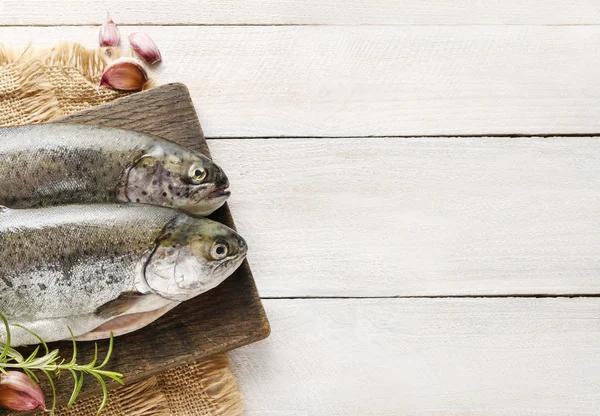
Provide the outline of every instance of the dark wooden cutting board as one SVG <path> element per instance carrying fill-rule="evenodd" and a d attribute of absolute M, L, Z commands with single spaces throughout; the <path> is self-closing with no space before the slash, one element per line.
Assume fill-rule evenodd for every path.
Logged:
<path fill-rule="evenodd" d="M 227 351 L 267 337 L 271 331 L 248 264 L 246 260 L 237 271 L 218 287 L 182 304 L 149 326 L 130 334 L 115 338 L 115 350 L 108 369 L 124 373 L 126 383 L 131 383 L 182 364 L 189 363 L 216 353 Z M 100 125 L 136 130 L 156 135 L 208 156 L 209 150 L 187 88 L 181 84 L 168 84 L 148 91 L 131 95 L 100 106 L 76 113 L 58 121 L 62 123 Z M 57 383 L 60 403 L 68 401 L 72 387 L 72 379 L 65 374 Z M 229 209 L 226 205 L 209 217 L 235 229 Z M 78 346 L 83 360 L 93 354 L 93 342 L 79 342 Z M 81 397 L 100 392 L 97 384 L 90 379 L 84 386 Z M 71 350 L 69 343 L 61 342 L 50 345 L 61 349 L 61 355 L 68 359 Z M 105 354 L 107 341 L 100 341 L 100 357 Z M 10 414 L 1 410 L 0 415 Z M 48 390 L 44 390 L 49 401 Z M 115 382 L 110 387 L 118 386 Z"/>

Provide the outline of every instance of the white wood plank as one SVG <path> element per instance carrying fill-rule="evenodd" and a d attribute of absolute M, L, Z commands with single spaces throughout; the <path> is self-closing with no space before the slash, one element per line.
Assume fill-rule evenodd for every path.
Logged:
<path fill-rule="evenodd" d="M 265 300 L 265 304 L 273 330 L 270 339 L 232 352 L 235 373 L 245 397 L 248 415 L 272 416 L 338 416 L 355 415 L 368 416 L 409 415 L 479 416 L 483 415 L 506 416 L 597 415 L 600 410 L 600 299 L 588 298 L 564 299 L 453 299 L 321 300 Z"/>
<path fill-rule="evenodd" d="M 232 184 L 231 208 L 240 231 L 250 242 L 249 258 L 262 296 L 388 296 L 600 293 L 600 224 L 598 217 L 600 202 L 600 138 L 493 138 L 266 139 L 210 140 L 209 145 L 215 159 L 226 171 Z"/>
<path fill-rule="evenodd" d="M 596 0 L 575 0 L 567 2 L 560 0 L 439 0 L 434 1 L 410 0 L 401 1 L 393 0 L 339 0 L 331 1 L 309 0 L 296 1 L 282 0 L 254 0 L 238 1 L 206 0 L 182 0 L 175 3 L 164 0 L 152 1 L 110 0 L 101 2 L 88 0 L 47 0 L 43 1 L 1 0 L 0 5 L 0 24 L 9 25 L 43 24 L 48 25 L 75 24 L 96 24 L 102 22 L 108 9 L 117 22 L 125 24 L 352 24 L 443 25 L 474 24 L 600 24 L 600 7 Z"/>
<path fill-rule="evenodd" d="M 600 26 L 578 27 L 479 26 L 439 27 L 248 27 L 122 27 L 123 33 L 140 30 L 150 33 L 163 51 L 164 62 L 160 67 L 162 82 L 181 81 L 190 87 L 206 133 L 209 137 L 238 136 L 323 136 L 424 135 L 539 133 L 595 133 L 600 131 L 600 80 L 594 68 L 600 67 Z M 76 40 L 92 47 L 96 42 L 96 28 L 90 27 L 0 28 L 0 38 L 22 46 L 34 38 L 40 44 L 51 44 L 58 40 Z"/>

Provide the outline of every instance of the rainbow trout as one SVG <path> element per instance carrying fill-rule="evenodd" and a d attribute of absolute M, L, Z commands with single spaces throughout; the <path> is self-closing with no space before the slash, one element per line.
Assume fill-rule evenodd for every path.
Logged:
<path fill-rule="evenodd" d="M 99 204 L 82 206 L 77 205 L 34 209 L 0 209 L 0 310 L 12 324 L 20 324 L 39 335 L 47 342 L 70 338 L 69 327 L 79 341 L 107 338 L 111 331 L 117 336 L 143 327 L 182 302 L 214 288 L 235 271 L 246 257 L 247 246 L 243 238 L 225 225 L 203 218 L 195 218 L 171 209 L 137 204 Z M 16 346 L 39 343 L 37 339 L 21 328 L 11 328 L 11 345 Z M 6 341 L 4 328 L 0 328 L 0 342 Z"/>
<path fill-rule="evenodd" d="M 157 137 L 137 132 L 105 127 L 76 125 L 44 124 L 16 127 L 0 128 L 0 205 L 16 208 L 27 208 L 78 203 L 134 202 L 175 208 L 193 215 L 203 216 L 211 213 L 222 205 L 230 195 L 228 180 L 222 169 L 205 156 L 199 155 L 173 143 Z"/>

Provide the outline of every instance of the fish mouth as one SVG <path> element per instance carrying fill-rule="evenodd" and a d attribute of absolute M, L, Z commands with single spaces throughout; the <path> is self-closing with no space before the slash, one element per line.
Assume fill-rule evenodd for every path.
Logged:
<path fill-rule="evenodd" d="M 212 275 L 215 276 L 221 276 L 215 283 L 217 283 L 212 287 L 215 287 L 221 283 L 230 276 L 238 269 L 245 258 L 247 254 L 243 254 L 232 258 L 227 259 L 221 263 L 216 266 L 213 270 Z M 225 271 L 228 271 L 228 273 L 221 273 Z"/>
<path fill-rule="evenodd" d="M 208 198 L 220 198 L 224 197 L 228 198 L 231 194 L 232 193 L 228 190 L 229 186 L 230 185 L 225 185 L 216 188 L 208 194 Z"/>

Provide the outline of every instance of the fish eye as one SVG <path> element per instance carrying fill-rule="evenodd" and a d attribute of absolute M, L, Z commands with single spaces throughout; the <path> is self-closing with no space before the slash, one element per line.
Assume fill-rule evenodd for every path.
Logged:
<path fill-rule="evenodd" d="M 193 166 L 190 168 L 189 175 L 191 180 L 195 183 L 199 183 L 206 178 L 207 174 L 206 170 L 204 168 L 197 166 Z"/>
<path fill-rule="evenodd" d="M 213 244 L 212 248 L 211 249 L 211 255 L 214 259 L 219 260 L 224 259 L 228 254 L 228 248 L 226 244 L 217 242 L 217 243 Z"/>

